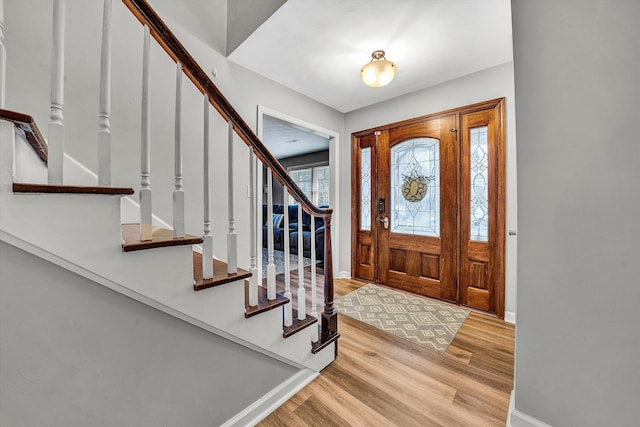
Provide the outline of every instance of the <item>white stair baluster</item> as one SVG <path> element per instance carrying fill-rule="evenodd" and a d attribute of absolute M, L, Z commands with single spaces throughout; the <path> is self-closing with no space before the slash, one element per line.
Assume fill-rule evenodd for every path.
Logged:
<path fill-rule="evenodd" d="M 298 260 L 298 274 L 299 278 L 297 296 L 297 308 L 298 320 L 306 320 L 306 299 L 304 283 L 303 242 L 303 214 L 302 205 L 298 203 L 298 254 L 297 252 Z"/>
<path fill-rule="evenodd" d="M 64 133 L 63 113 L 64 95 L 64 59 L 65 29 L 65 0 L 53 0 L 53 7 L 52 57 L 51 66 L 51 85 L 50 108 L 50 120 L 48 124 L 48 180 L 49 184 L 63 184 Z"/>
<path fill-rule="evenodd" d="M 213 278 L 213 238 L 211 233 L 210 204 L 210 161 L 209 122 L 209 98 L 207 94 L 204 94 L 204 129 L 203 152 L 203 189 L 204 221 L 203 248 L 202 254 L 203 280 L 209 279 Z"/>
<path fill-rule="evenodd" d="M 111 186 L 111 125 L 110 121 L 111 101 L 111 44 L 112 0 L 104 0 L 103 11 L 102 43 L 101 50 L 100 87 L 99 112 L 98 147 L 98 186 Z"/>
<path fill-rule="evenodd" d="M 310 272 L 311 282 L 311 315 L 318 320 L 317 303 L 316 257 L 315 230 L 315 216 L 311 215 L 310 240 L 311 274 Z M 318 327 L 312 326 L 311 336 L 312 342 L 318 342 Z"/>
<path fill-rule="evenodd" d="M 258 234 L 257 219 L 257 208 L 255 190 L 256 192 L 256 158 L 253 150 L 250 150 L 249 160 L 250 180 L 249 192 L 250 198 L 250 272 L 252 275 L 249 280 L 249 306 L 256 306 L 258 303 L 258 281 L 259 281 L 257 265 L 257 248 L 262 246 L 257 245 Z"/>
<path fill-rule="evenodd" d="M 284 307 L 284 326 L 291 326 L 293 321 L 292 308 L 292 296 L 290 284 L 290 256 L 289 227 L 288 200 L 289 196 L 286 184 L 283 188 L 284 223 L 283 227 L 284 229 L 284 280 L 285 286 L 284 293 L 284 297 L 290 300 Z"/>
<path fill-rule="evenodd" d="M 227 274 L 233 274 L 237 272 L 237 237 L 235 229 L 235 215 L 234 192 L 234 149 L 233 151 L 234 133 L 233 125 L 231 121 L 228 122 L 228 202 L 229 228 L 227 238 Z"/>
<path fill-rule="evenodd" d="M 274 232 L 273 215 L 273 198 L 272 175 L 271 168 L 267 168 L 267 173 L 266 177 L 267 181 L 267 218 L 266 220 L 268 228 L 267 236 L 268 246 L 267 248 L 268 252 L 267 277 L 267 300 L 274 300 L 276 297 L 276 292 L 274 254 L 274 237 L 273 230 Z"/>
<path fill-rule="evenodd" d="M 140 201 L 140 240 L 144 241 L 152 239 L 152 194 L 150 186 L 150 114 L 149 91 L 149 70 L 150 48 L 150 30 L 148 26 L 144 26 L 143 60 L 142 93 L 141 145 L 141 178 Z"/>
<path fill-rule="evenodd" d="M 184 195 L 182 169 L 182 154 L 181 133 L 182 77 L 183 72 L 181 63 L 176 62 L 176 92 L 175 109 L 174 162 L 175 178 L 173 196 L 173 238 L 185 237 L 185 214 Z"/>
<path fill-rule="evenodd" d="M 0 0 L 0 108 L 5 108 L 6 88 L 6 50 L 4 42 L 4 0 Z"/>

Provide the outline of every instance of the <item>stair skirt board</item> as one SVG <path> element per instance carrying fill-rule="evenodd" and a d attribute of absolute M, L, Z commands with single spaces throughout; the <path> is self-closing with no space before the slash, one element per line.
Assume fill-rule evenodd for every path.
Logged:
<path fill-rule="evenodd" d="M 255 425 L 265 418 L 313 380 L 319 376 L 319 373 L 309 369 L 302 369 L 291 377 L 280 384 L 237 415 L 225 422 L 221 427 L 244 426 Z"/>
<path fill-rule="evenodd" d="M 334 360 L 335 346 L 329 346 L 323 353 L 311 354 L 311 342 L 305 343 L 304 349 L 305 357 L 299 362 L 291 359 L 210 324 L 133 290 L 61 257 L 29 242 L 4 230 L 0 229 L 0 240 L 41 258 L 104 286 L 114 291 L 196 326 L 253 350 L 301 370 L 308 369 L 320 371 Z M 274 329 L 273 336 L 279 336 L 285 344 L 295 341 L 297 345 L 301 345 L 305 337 L 308 338 L 306 334 L 297 334 L 287 340 L 282 339 L 279 331 Z M 268 323 L 268 320 L 257 317 L 245 320 L 243 310 L 240 309 L 239 317 L 247 322 L 241 326 L 250 329 L 258 325 L 251 322 L 255 320 L 261 323 Z M 187 284 L 186 286 L 190 292 L 194 292 Z M 268 312 L 266 318 L 272 312 Z"/>

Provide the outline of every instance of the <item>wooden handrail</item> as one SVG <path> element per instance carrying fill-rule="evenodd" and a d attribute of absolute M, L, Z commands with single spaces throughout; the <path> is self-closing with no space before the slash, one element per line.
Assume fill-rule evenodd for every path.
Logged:
<path fill-rule="evenodd" d="M 233 129 L 255 154 L 260 161 L 271 169 L 273 176 L 285 187 L 289 189 L 290 193 L 304 211 L 311 215 L 322 218 L 325 226 L 324 241 L 324 298 L 325 306 L 321 318 L 321 334 L 318 341 L 312 345 L 312 352 L 316 353 L 336 341 L 335 351 L 337 356 L 337 340 L 339 336 L 337 329 L 337 314 L 334 305 L 333 273 L 331 239 L 331 219 L 333 210 L 329 208 L 319 208 L 312 203 L 300 189 L 284 168 L 265 146 L 215 85 L 204 71 L 152 8 L 146 0 L 121 0 L 144 26 L 148 27 L 151 35 L 174 61 L 182 65 L 183 71 L 226 121 L 232 125 Z M 298 250 L 302 253 L 302 246 Z"/>
<path fill-rule="evenodd" d="M 0 109 L 0 119 L 13 122 L 16 127 L 25 137 L 43 163 L 47 164 L 48 160 L 48 146 L 33 117 L 26 114 L 4 109 Z"/>
<path fill-rule="evenodd" d="M 269 151 L 211 80 L 204 71 L 153 9 L 146 0 L 121 0 L 125 4 L 141 23 L 149 27 L 153 37 L 173 60 L 182 64 L 185 73 L 200 91 L 208 96 L 211 103 L 225 121 L 232 123 L 235 131 L 240 137 L 255 153 L 258 158 L 266 165 L 271 168 L 274 176 L 280 183 L 290 189 L 294 199 L 299 202 L 307 213 L 324 218 L 330 218 L 332 214 L 332 208 L 319 208 L 313 204 L 309 200 L 278 161 Z"/>

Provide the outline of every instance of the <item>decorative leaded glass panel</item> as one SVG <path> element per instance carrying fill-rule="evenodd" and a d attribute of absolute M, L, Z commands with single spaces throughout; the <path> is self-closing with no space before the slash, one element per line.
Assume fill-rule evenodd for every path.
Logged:
<path fill-rule="evenodd" d="M 440 233 L 440 177 L 439 140 L 431 138 L 415 138 L 398 143 L 391 148 L 391 232 L 438 237 Z"/>
<path fill-rule="evenodd" d="M 470 239 L 477 241 L 488 241 L 489 208 L 488 193 L 488 168 L 489 164 L 488 151 L 487 134 L 488 128 L 485 126 L 471 129 L 470 138 L 470 212 L 471 234 Z"/>
<path fill-rule="evenodd" d="M 371 147 L 361 148 L 361 171 L 360 175 L 361 179 L 361 194 L 360 213 L 361 211 L 360 220 L 360 230 L 371 230 Z"/>

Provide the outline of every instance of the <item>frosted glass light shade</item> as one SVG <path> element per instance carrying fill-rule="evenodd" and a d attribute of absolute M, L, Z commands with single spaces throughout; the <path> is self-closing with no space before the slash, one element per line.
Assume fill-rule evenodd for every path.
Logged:
<path fill-rule="evenodd" d="M 363 81 L 367 86 L 374 87 L 381 87 L 390 83 L 395 76 L 397 66 L 393 62 L 389 61 L 384 58 L 384 51 L 376 51 L 372 53 L 372 60 L 361 68 L 361 76 Z"/>

